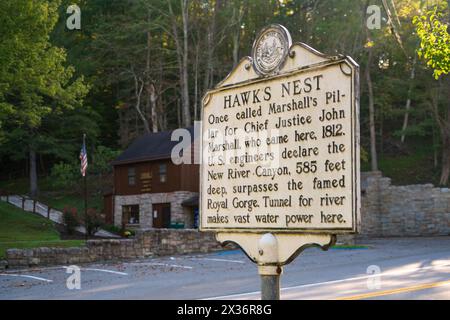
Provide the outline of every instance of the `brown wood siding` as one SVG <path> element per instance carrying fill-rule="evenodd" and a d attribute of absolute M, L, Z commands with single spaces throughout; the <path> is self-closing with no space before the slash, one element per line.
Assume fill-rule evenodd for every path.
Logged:
<path fill-rule="evenodd" d="M 182 175 L 181 186 L 181 190 L 186 191 L 199 192 L 199 182 L 200 180 L 199 165 L 192 164 L 190 165 L 182 165 L 181 168 Z"/>
<path fill-rule="evenodd" d="M 171 160 L 167 159 L 168 160 L 160 160 L 136 163 L 135 164 L 117 165 L 114 168 L 114 189 L 116 195 L 130 195 L 146 193 L 164 193 L 178 191 L 191 191 L 198 192 L 199 184 L 199 165 L 174 165 Z M 128 184 L 128 167 L 135 167 L 136 180 L 134 186 Z M 167 167 L 167 177 L 164 183 L 160 182 L 159 165 L 164 163 Z M 151 172 L 152 177 L 151 182 L 151 190 L 146 189 L 144 184 L 149 182 L 144 178 Z"/>
<path fill-rule="evenodd" d="M 105 215 L 105 223 L 108 224 L 112 224 L 114 223 L 113 218 L 113 195 L 111 194 L 107 194 L 106 196 L 105 194 L 103 198 L 104 202 L 104 207 L 103 212 Z"/>

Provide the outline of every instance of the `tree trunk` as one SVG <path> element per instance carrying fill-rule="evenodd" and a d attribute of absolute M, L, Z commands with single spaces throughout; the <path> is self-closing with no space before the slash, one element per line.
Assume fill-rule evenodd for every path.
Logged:
<path fill-rule="evenodd" d="M 150 92 L 149 93 L 150 102 L 151 110 L 152 130 L 153 134 L 154 133 L 158 132 L 158 128 L 157 109 L 156 111 L 157 106 L 157 102 L 156 87 L 152 84 L 150 84 L 149 87 Z"/>
<path fill-rule="evenodd" d="M 371 167 L 371 171 L 378 171 L 377 153 L 376 146 L 376 141 L 375 118 L 375 114 L 374 101 L 373 88 L 370 71 L 370 66 L 372 61 L 372 57 L 373 53 L 371 48 L 368 48 L 369 51 L 368 56 L 368 60 L 366 70 L 366 78 L 368 90 L 369 104 L 370 140 Z"/>
<path fill-rule="evenodd" d="M 236 67 L 239 61 L 239 54 L 240 36 L 240 32 L 236 32 L 234 36 L 233 37 L 233 67 Z"/>
<path fill-rule="evenodd" d="M 207 38 L 207 47 L 206 68 L 204 82 L 204 88 L 205 92 L 212 87 L 214 72 L 214 60 L 213 62 L 214 54 L 214 50 L 217 44 L 215 43 L 216 33 L 216 19 L 217 13 L 220 8 L 220 0 L 216 0 L 213 9 L 213 13 L 208 27 Z"/>
<path fill-rule="evenodd" d="M 382 156 L 383 156 L 384 144 L 383 145 L 384 120 L 383 113 L 381 109 L 378 109 L 379 125 L 379 135 L 380 139 L 378 153 Z"/>
<path fill-rule="evenodd" d="M 410 78 L 410 82 L 408 90 L 407 99 L 405 109 L 404 119 L 402 128 L 401 143 L 404 143 L 405 139 L 405 130 L 407 129 L 409 117 L 409 113 L 411 104 L 411 93 L 413 88 L 413 84 L 415 77 L 415 68 L 417 60 L 417 56 L 415 53 L 411 71 Z"/>
<path fill-rule="evenodd" d="M 373 43 L 371 43 L 370 32 L 365 22 L 366 41 L 368 53 L 368 58 L 365 73 L 366 80 L 367 84 L 369 105 L 369 119 L 370 141 L 371 171 L 378 171 L 376 140 L 375 115 L 374 97 L 373 90 L 373 86 L 371 76 L 371 68 L 373 56 L 373 48 L 372 50 Z M 366 11 L 369 4 L 369 0 L 367 0 L 364 10 L 364 15 Z"/>
<path fill-rule="evenodd" d="M 167 119 L 166 104 L 164 100 L 163 91 L 163 68 L 162 61 L 160 61 L 158 69 L 159 70 L 158 75 L 158 87 L 157 85 L 158 91 L 157 89 L 158 94 L 155 107 L 155 115 L 157 119 L 157 123 L 158 127 L 159 130 L 163 131 L 167 130 Z"/>
<path fill-rule="evenodd" d="M 167 0 L 169 11 L 171 18 L 172 30 L 176 48 L 179 73 L 180 88 L 181 94 L 182 114 L 183 116 L 182 123 L 184 127 L 189 127 L 191 124 L 191 119 L 189 97 L 188 66 L 188 48 L 189 50 L 188 41 L 188 0 L 180 0 L 181 5 L 181 9 L 183 33 L 183 43 L 182 45 L 178 33 L 177 18 L 173 11 L 171 0 Z"/>
<path fill-rule="evenodd" d="M 442 85 L 442 81 L 439 81 L 439 86 L 435 94 L 431 94 L 431 110 L 439 129 L 441 141 L 441 151 L 442 159 L 441 174 L 439 184 L 442 186 L 447 185 L 449 181 L 450 171 L 450 89 L 447 88 L 448 92 L 447 91 L 448 98 L 447 105 L 447 109 L 443 111 L 446 113 L 442 116 L 439 112 L 440 90 Z M 448 77 L 449 86 L 450 84 L 450 77 Z"/>
<path fill-rule="evenodd" d="M 447 99 L 448 97 L 447 106 L 447 112 L 444 119 L 442 126 L 441 124 L 442 144 L 442 168 L 440 180 L 440 185 L 444 186 L 448 185 L 450 173 L 450 76 L 447 76 Z M 448 22 L 450 25 L 450 0 L 447 0 L 448 6 Z"/>
<path fill-rule="evenodd" d="M 443 132 L 442 143 L 442 167 L 440 181 L 440 186 L 444 186 L 448 185 L 450 173 L 450 133 L 448 129 L 447 132 Z"/>
<path fill-rule="evenodd" d="M 145 131 L 146 133 L 150 132 L 149 122 L 148 121 L 144 113 L 142 112 L 141 107 L 141 103 L 142 93 L 144 86 L 144 81 L 136 76 L 137 75 L 134 75 L 135 85 L 135 98 L 136 100 L 135 105 L 135 109 L 141 121 L 143 122 Z M 136 129 L 137 133 L 139 131 L 136 122 Z"/>
<path fill-rule="evenodd" d="M 177 109 L 177 115 L 178 123 L 178 127 L 181 127 L 182 121 L 180 102 L 178 98 L 176 103 Z"/>
<path fill-rule="evenodd" d="M 234 22 L 236 24 L 234 33 L 233 38 L 233 67 L 234 67 L 238 64 L 239 60 L 240 39 L 241 37 L 241 28 L 242 20 L 248 7 L 248 3 L 246 1 L 244 4 L 243 2 L 243 7 L 236 8 L 235 6 L 233 9 L 233 18 L 236 19 Z"/>
<path fill-rule="evenodd" d="M 398 44 L 406 58 L 408 58 L 408 56 L 403 45 L 403 43 L 399 33 L 397 30 L 397 28 L 394 23 L 389 7 L 386 0 L 382 0 L 382 3 L 387 15 L 388 19 L 387 23 L 390 28 L 391 32 L 393 35 Z M 392 1 L 391 3 L 393 4 L 395 10 L 395 6 Z"/>
<path fill-rule="evenodd" d="M 36 154 L 35 150 L 31 147 L 29 149 L 29 168 L 30 188 L 30 196 L 33 198 L 37 196 L 38 195 L 37 174 L 37 165 Z"/>
<path fill-rule="evenodd" d="M 199 108 L 198 103 L 199 105 L 198 88 L 198 82 L 199 56 L 199 52 L 200 44 L 197 42 L 195 49 L 195 55 L 194 74 L 194 121 L 198 120 L 198 112 Z"/>
<path fill-rule="evenodd" d="M 188 48 L 189 50 L 188 43 L 188 0 L 180 0 L 182 7 L 183 32 L 183 53 L 182 78 L 183 78 L 182 85 L 182 90 L 183 112 L 183 126 L 188 128 L 191 124 L 191 119 L 189 97 L 189 92 L 188 69 Z"/>
<path fill-rule="evenodd" d="M 146 80 L 147 102 L 147 110 L 150 111 L 151 116 L 152 128 L 152 132 L 158 132 L 158 126 L 156 112 L 156 89 L 152 82 L 151 73 L 150 75 L 151 59 L 150 51 L 151 45 L 151 35 L 150 31 L 147 31 L 146 64 Z M 148 13 L 148 24 L 150 24 L 150 13 Z"/>
<path fill-rule="evenodd" d="M 432 133 L 433 155 L 433 167 L 436 169 L 438 166 L 438 152 L 437 143 L 438 145 L 437 138 L 436 129 L 434 125 L 432 127 Z"/>

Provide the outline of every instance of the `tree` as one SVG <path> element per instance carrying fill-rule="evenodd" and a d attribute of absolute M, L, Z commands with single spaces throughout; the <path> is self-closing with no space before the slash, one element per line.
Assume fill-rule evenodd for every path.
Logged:
<path fill-rule="evenodd" d="M 448 25 L 450 25 L 450 0 L 448 0 L 447 7 L 447 23 L 443 23 L 444 14 L 438 11 L 438 7 L 428 11 L 424 14 L 420 16 L 416 16 L 413 21 L 416 27 L 417 33 L 421 41 L 418 53 L 419 57 L 426 61 L 427 66 L 433 70 L 433 74 L 436 80 L 450 73 L 450 36 L 448 30 Z M 433 115 L 440 129 L 442 148 L 442 166 L 440 180 L 440 185 L 447 185 L 449 181 L 450 171 L 450 90 L 448 90 L 447 108 L 440 112 L 439 107 L 439 96 L 440 90 L 438 90 L 436 96 L 432 96 L 430 104 Z M 446 80 L 448 84 L 447 89 L 450 85 L 450 78 L 448 75 Z M 439 89 L 440 89 L 442 81 L 439 81 Z"/>
<path fill-rule="evenodd" d="M 190 125 L 191 120 L 201 118 L 201 98 L 206 90 L 214 86 L 225 77 L 244 55 L 249 55 L 257 32 L 270 23 L 280 23 L 290 31 L 294 42 L 301 41 L 328 55 L 342 54 L 352 56 L 361 66 L 361 144 L 370 154 L 374 169 L 389 170 L 392 157 L 414 157 L 420 151 L 426 162 L 421 179 L 413 177 L 406 182 L 427 182 L 438 178 L 436 153 L 444 164 L 445 125 L 448 112 L 446 99 L 448 89 L 445 63 L 449 56 L 445 38 L 446 0 L 432 1 L 440 4 L 431 29 L 423 31 L 424 37 L 430 36 L 419 57 L 415 54 L 421 43 L 411 19 L 417 15 L 422 16 L 423 8 L 430 1 L 418 0 L 381 0 L 374 2 L 382 8 L 381 29 L 368 30 L 364 27 L 369 16 L 365 10 L 366 1 L 356 0 L 229 0 L 126 0 L 116 1 L 94 0 L 62 0 L 59 11 L 61 17 L 53 29 L 57 1 L 19 1 L 15 4 L 10 0 L 0 2 L 2 21 L 0 28 L 0 149 L 1 176 L 26 175 L 39 169 L 39 173 L 46 173 L 54 164 L 76 158 L 82 132 L 87 130 L 90 148 L 100 144 L 116 150 L 119 143 L 124 147 L 136 136 L 148 131 L 164 130 Z M 64 95 L 33 95 L 38 84 L 61 83 L 57 76 L 46 82 L 28 81 L 41 72 L 59 74 L 46 62 L 51 50 L 63 57 L 62 68 L 73 70 L 70 78 L 60 89 L 64 91 L 82 77 L 92 88 L 82 100 L 82 95 L 56 112 L 58 103 L 63 105 Z M 81 30 L 69 31 L 66 27 L 66 8 L 74 2 L 82 9 Z M 26 98 L 35 101 L 38 117 L 24 120 Z M 28 149 L 33 142 L 37 168 L 25 169 L 25 159 L 35 157 Z M 430 69 L 440 74 L 437 82 L 430 74 Z M 130 120 L 118 130 L 117 122 L 125 119 Z M 434 151 L 434 162 L 427 158 Z M 35 56 L 44 57 L 42 62 Z"/>
<path fill-rule="evenodd" d="M 448 32 L 448 24 L 440 21 L 444 18 L 443 14 L 437 11 L 437 8 L 434 9 L 427 12 L 421 16 L 416 16 L 413 21 L 416 27 L 417 33 L 421 41 L 418 53 L 419 57 L 426 61 L 428 67 L 433 68 L 433 74 L 436 80 L 442 76 L 450 73 L 450 36 Z M 450 22 L 450 11 L 448 21 Z"/>
<path fill-rule="evenodd" d="M 365 47 L 367 48 L 368 55 L 366 68 L 365 73 L 365 77 L 367 85 L 368 95 L 369 115 L 370 137 L 370 147 L 371 171 L 378 171 L 378 159 L 376 144 L 376 139 L 375 116 L 375 107 L 373 85 L 371 73 L 371 69 L 373 61 L 373 49 L 374 43 L 371 38 L 370 31 L 365 23 L 366 35 L 366 43 Z M 368 5 L 367 2 L 366 9 Z"/>
<path fill-rule="evenodd" d="M 2 22 L 0 29 L 0 83 L 2 83 L 0 90 L 0 105 L 4 125 L 8 130 L 6 137 L 7 142 L 15 149 L 16 154 L 28 155 L 30 187 L 30 195 L 34 196 L 38 194 L 37 175 L 37 154 L 48 145 L 51 137 L 44 129 L 50 119 L 56 117 L 63 118 L 66 111 L 82 107 L 83 99 L 90 88 L 84 83 L 83 76 L 73 80 L 74 68 L 65 66 L 66 54 L 64 49 L 53 46 L 48 39 L 58 19 L 58 12 L 59 0 L 52 0 L 44 2 L 28 0 L 6 0 L 0 2 L 0 14 Z"/>
<path fill-rule="evenodd" d="M 177 57 L 179 72 L 179 82 L 180 82 L 183 120 L 183 126 L 188 128 L 191 124 L 189 89 L 188 65 L 189 45 L 188 33 L 189 29 L 189 2 L 186 0 L 179 0 L 180 5 L 181 19 L 181 30 L 182 36 L 180 36 L 179 23 L 176 15 L 173 9 L 172 0 L 167 0 L 169 11 L 170 22 L 172 31 L 171 34 L 174 40 L 176 47 Z"/>

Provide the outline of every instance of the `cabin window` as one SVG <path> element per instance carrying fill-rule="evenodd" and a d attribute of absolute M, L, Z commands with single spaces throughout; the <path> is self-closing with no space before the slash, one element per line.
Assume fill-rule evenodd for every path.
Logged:
<path fill-rule="evenodd" d="M 134 167 L 129 167 L 128 170 L 128 183 L 130 186 L 134 186 L 136 183 L 136 171 Z"/>
<path fill-rule="evenodd" d="M 167 164 L 160 164 L 159 167 L 159 173 L 160 181 L 161 183 L 165 183 L 167 180 Z"/>
<path fill-rule="evenodd" d="M 139 205 L 124 205 L 123 207 L 122 205 L 123 220 L 125 224 L 139 224 Z"/>

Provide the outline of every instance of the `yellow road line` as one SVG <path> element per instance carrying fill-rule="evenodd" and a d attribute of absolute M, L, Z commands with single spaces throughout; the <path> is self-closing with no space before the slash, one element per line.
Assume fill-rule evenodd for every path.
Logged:
<path fill-rule="evenodd" d="M 450 280 L 446 280 L 448 281 L 443 281 L 439 282 L 429 283 L 418 285 L 396 289 L 381 291 L 374 292 L 363 294 L 351 296 L 337 298 L 336 300 L 356 300 L 369 298 L 401 293 L 416 291 L 427 289 L 444 286 L 446 285 L 450 285 Z"/>

